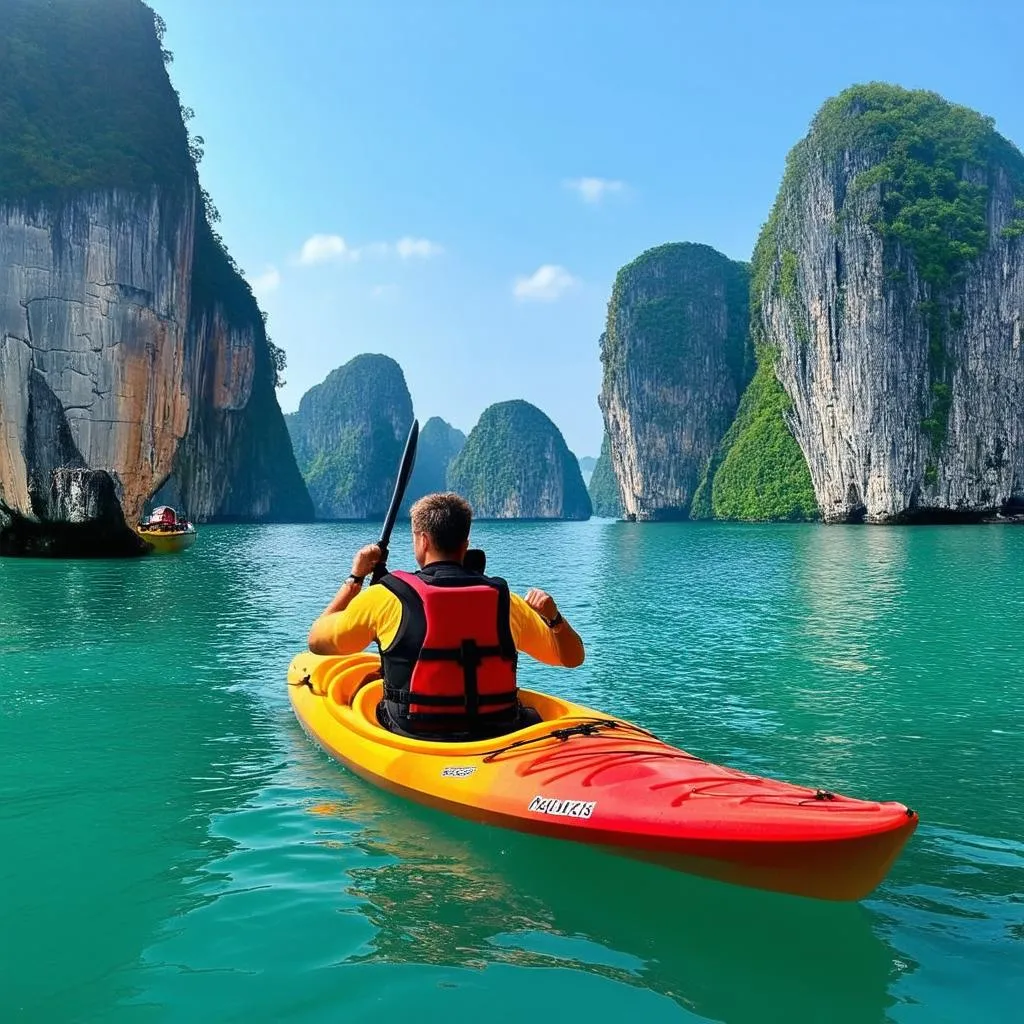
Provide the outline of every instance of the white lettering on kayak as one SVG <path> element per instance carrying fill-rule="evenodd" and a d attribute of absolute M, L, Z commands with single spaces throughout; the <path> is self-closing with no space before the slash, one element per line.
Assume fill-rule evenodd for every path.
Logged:
<path fill-rule="evenodd" d="M 470 766 L 460 766 L 458 767 L 444 767 L 441 773 L 441 777 L 460 778 L 464 778 L 473 774 L 477 768 Z"/>
<path fill-rule="evenodd" d="M 596 806 L 596 802 L 592 801 L 564 800 L 535 796 L 528 807 L 528 811 L 549 815 L 580 818 L 590 818 Z"/>

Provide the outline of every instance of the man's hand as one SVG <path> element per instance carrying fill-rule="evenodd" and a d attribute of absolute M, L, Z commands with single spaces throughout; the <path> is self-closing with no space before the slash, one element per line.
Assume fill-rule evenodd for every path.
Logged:
<path fill-rule="evenodd" d="M 370 574 L 381 559 L 382 552 L 377 544 L 362 547 L 354 556 L 352 564 L 352 576 L 364 577 Z M 321 614 L 320 618 L 344 611 L 360 591 L 360 586 L 345 580 L 336 595 Z M 317 632 L 318 619 L 313 625 L 309 636 L 310 649 L 315 653 L 333 653 L 328 648 L 320 644 Z"/>
<path fill-rule="evenodd" d="M 362 547 L 353 558 L 352 569 L 352 576 L 363 577 L 370 574 L 381 559 L 381 548 L 376 544 Z"/>
<path fill-rule="evenodd" d="M 527 605 L 537 612 L 541 617 L 548 621 L 554 619 L 558 613 L 558 608 L 553 598 L 545 592 L 537 588 L 529 590 L 525 598 Z"/>

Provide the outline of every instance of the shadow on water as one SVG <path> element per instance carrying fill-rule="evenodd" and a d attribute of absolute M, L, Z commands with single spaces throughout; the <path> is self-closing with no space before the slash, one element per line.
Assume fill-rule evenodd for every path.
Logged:
<path fill-rule="evenodd" d="M 118 972 L 133 962 L 161 924 L 198 899 L 196 883 L 231 844 L 209 832 L 212 816 L 243 804 L 265 784 L 273 755 L 268 734 L 254 717 L 245 695 L 232 689 L 237 669 L 221 663 L 208 636 L 217 633 L 217 609 L 230 608 L 242 599 L 235 575 L 214 571 L 195 574 L 184 558 L 130 562 L 0 562 L 0 829 L 4 843 L 0 867 L 3 925 L 0 929 L 0 1020 L 97 1020 L 125 991 Z M 195 607 L 209 607 L 211 622 L 196 624 Z"/>

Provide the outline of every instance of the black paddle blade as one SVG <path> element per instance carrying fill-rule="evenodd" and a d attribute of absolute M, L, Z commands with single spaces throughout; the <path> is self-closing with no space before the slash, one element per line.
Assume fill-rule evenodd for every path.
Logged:
<path fill-rule="evenodd" d="M 381 550 L 381 558 L 372 573 L 372 582 L 377 583 L 387 572 L 387 561 L 390 537 L 409 482 L 415 461 L 419 430 L 418 420 L 413 420 L 400 464 L 391 501 L 378 544 Z"/>

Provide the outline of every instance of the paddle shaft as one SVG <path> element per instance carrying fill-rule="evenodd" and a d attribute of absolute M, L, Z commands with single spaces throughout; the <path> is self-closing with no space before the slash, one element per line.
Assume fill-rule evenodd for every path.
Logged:
<path fill-rule="evenodd" d="M 387 561 L 390 539 L 402 501 L 408 486 L 415 460 L 419 429 L 418 420 L 414 420 L 408 435 L 391 501 L 378 543 L 382 556 L 372 572 L 372 582 L 377 583 L 387 572 Z"/>

